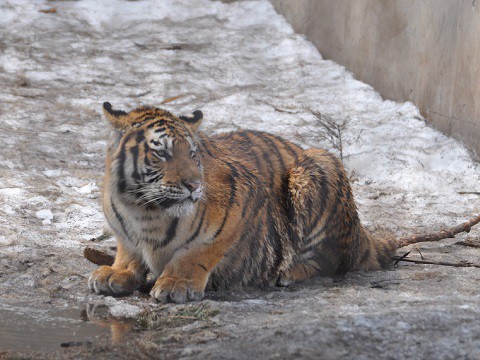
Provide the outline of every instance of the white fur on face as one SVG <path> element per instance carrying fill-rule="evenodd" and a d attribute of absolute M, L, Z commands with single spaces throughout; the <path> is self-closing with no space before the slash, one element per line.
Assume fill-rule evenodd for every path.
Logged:
<path fill-rule="evenodd" d="M 197 201 L 202 198 L 203 194 L 203 186 L 200 186 L 200 187 L 191 193 L 190 195 L 193 201 Z"/>
<path fill-rule="evenodd" d="M 177 204 L 172 205 L 165 209 L 168 215 L 176 217 L 179 217 L 186 216 L 192 213 L 194 209 L 194 205 L 192 202 L 188 201 L 189 202 L 185 202 Z"/>
<path fill-rule="evenodd" d="M 197 147 L 194 142 L 192 138 L 189 136 L 187 136 L 186 139 L 190 146 L 190 148 L 192 152 L 196 152 L 197 151 Z"/>
<path fill-rule="evenodd" d="M 148 146 L 153 150 L 160 152 L 164 152 L 171 156 L 173 155 L 173 139 L 165 134 L 164 132 L 155 132 L 151 130 L 146 133 L 146 138 Z M 161 158 L 164 162 L 167 159 Z"/>

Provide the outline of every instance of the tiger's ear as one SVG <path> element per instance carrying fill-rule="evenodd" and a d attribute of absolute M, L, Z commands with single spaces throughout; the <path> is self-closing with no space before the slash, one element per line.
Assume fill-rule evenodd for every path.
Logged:
<path fill-rule="evenodd" d="M 201 123 L 203 119 L 203 115 L 202 111 L 198 110 L 195 110 L 192 114 L 184 116 L 179 116 L 180 119 L 185 122 L 196 132 Z"/>
<path fill-rule="evenodd" d="M 104 115 L 107 119 L 114 127 L 115 128 L 119 130 L 124 130 L 128 128 L 131 124 L 128 114 L 124 111 L 118 110 L 114 110 L 112 109 L 112 105 L 108 102 L 104 102 L 103 105 L 103 111 Z"/>

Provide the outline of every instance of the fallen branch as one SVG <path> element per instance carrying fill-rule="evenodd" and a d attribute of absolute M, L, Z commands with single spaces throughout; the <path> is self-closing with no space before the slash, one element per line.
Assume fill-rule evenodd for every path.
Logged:
<path fill-rule="evenodd" d="M 97 265 L 106 265 L 110 266 L 113 264 L 114 260 L 114 256 L 108 254 L 102 251 L 93 248 L 87 247 L 84 250 L 83 254 L 86 259 L 93 263 Z"/>
<path fill-rule="evenodd" d="M 400 261 L 404 262 L 408 262 L 420 264 L 440 265 L 442 266 L 463 267 L 473 267 L 480 268 L 479 264 L 470 263 L 468 262 L 452 263 L 439 261 L 419 260 L 409 258 L 405 258 L 405 255 L 408 255 L 408 253 L 402 256 L 396 256 L 392 259 L 396 260 L 395 265 L 397 265 Z"/>
<path fill-rule="evenodd" d="M 410 237 L 399 239 L 398 244 L 398 248 L 400 248 L 408 245 L 422 242 L 437 241 L 442 240 L 448 238 L 454 238 L 458 234 L 464 232 L 469 232 L 473 226 L 480 222 L 480 215 L 476 216 L 478 217 L 473 218 L 466 222 L 451 228 L 442 230 L 439 232 L 423 235 L 414 235 Z"/>

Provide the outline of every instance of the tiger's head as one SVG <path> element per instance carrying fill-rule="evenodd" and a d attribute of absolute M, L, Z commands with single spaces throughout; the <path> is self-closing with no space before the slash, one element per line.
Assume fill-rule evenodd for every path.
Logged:
<path fill-rule="evenodd" d="M 194 203 L 201 199 L 203 195 L 203 171 L 200 157 L 197 146 L 198 139 L 196 133 L 203 117 L 202 112 L 197 110 L 189 116 L 176 116 L 167 111 L 158 108 L 148 107 L 140 107 L 129 112 L 113 110 L 111 104 L 106 102 L 103 106 L 104 115 L 114 127 L 115 131 L 114 139 L 109 146 L 108 152 L 110 159 L 110 179 L 112 183 L 112 191 L 117 191 L 122 201 L 133 203 L 146 208 L 164 208 L 170 215 L 177 216 L 186 215 L 194 209 Z"/>

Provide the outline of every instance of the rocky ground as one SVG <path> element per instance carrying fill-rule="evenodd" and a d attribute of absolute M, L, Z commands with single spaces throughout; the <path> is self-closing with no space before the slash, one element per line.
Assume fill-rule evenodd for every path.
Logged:
<path fill-rule="evenodd" d="M 215 359 L 294 358 L 396 359 L 400 358 L 471 359 L 480 358 L 480 228 L 452 239 L 399 250 L 399 255 L 411 249 L 410 259 L 444 262 L 444 266 L 401 262 L 388 271 L 349 275 L 341 279 L 317 279 L 287 288 L 208 293 L 204 301 L 186 305 L 156 304 L 144 293 L 120 299 L 89 294 L 85 281 L 95 266 L 83 258 L 83 248 L 90 246 L 112 253 L 115 243 L 104 223 L 99 198 L 109 127 L 100 115 L 101 103 L 108 100 L 117 108 L 129 109 L 140 104 L 158 105 L 164 100 L 179 96 L 163 106 L 178 114 L 201 108 L 205 116 L 204 130 L 209 133 L 245 128 L 273 131 L 305 146 L 322 146 L 340 154 L 351 177 L 362 221 L 370 228 L 387 228 L 400 236 L 443 228 L 466 220 L 480 213 L 480 166 L 463 145 L 431 128 L 412 104 L 384 101 L 371 87 L 355 80 L 345 69 L 330 61 L 325 61 L 312 45 L 295 33 L 267 1 L 92 1 L 5 0 L 0 3 L 0 250 L 0 316 L 4 325 L 0 331 L 0 358 L 211 358 Z M 325 137 L 325 118 L 336 125 L 342 137 Z"/>

